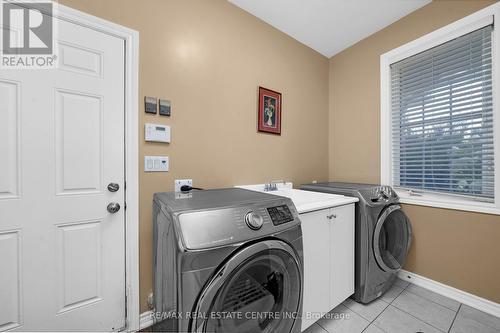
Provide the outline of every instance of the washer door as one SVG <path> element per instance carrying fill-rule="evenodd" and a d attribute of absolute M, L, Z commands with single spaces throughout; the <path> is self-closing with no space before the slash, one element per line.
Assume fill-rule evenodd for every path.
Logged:
<path fill-rule="evenodd" d="M 300 261 L 291 247 L 286 243 L 276 240 L 267 240 L 249 246 L 236 253 L 215 275 L 205 288 L 199 298 L 190 327 L 192 332 L 236 332 L 240 333 L 261 332 L 290 332 L 296 320 L 300 320 L 302 285 L 302 271 Z"/>
<path fill-rule="evenodd" d="M 401 269 L 404 264 L 411 244 L 412 232 L 410 221 L 399 205 L 392 205 L 384 210 L 379 219 L 375 228 L 373 246 L 375 257 L 379 266 L 385 271 L 397 271 Z"/>

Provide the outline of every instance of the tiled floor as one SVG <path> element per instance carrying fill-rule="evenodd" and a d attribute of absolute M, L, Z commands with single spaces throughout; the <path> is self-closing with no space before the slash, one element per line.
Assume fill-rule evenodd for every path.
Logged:
<path fill-rule="evenodd" d="M 354 333 L 414 333 L 418 332 L 431 333 L 500 333 L 500 319 L 438 294 L 401 280 L 397 280 L 394 286 L 384 295 L 379 299 L 367 305 L 363 305 L 349 299 L 329 313 L 345 314 L 341 316 L 329 315 L 329 319 L 323 318 L 311 326 L 305 333 L 335 333 L 339 332 Z"/>

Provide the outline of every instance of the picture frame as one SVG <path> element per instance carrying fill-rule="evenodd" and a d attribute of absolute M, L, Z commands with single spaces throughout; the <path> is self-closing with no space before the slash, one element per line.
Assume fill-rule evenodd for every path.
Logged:
<path fill-rule="evenodd" d="M 271 134 L 281 135 L 281 127 L 282 105 L 282 97 L 281 93 L 259 86 L 258 101 L 258 132 L 270 133 Z"/>

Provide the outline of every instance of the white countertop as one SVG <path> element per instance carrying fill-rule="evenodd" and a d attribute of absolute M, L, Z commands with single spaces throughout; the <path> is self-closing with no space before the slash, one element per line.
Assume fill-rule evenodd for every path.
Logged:
<path fill-rule="evenodd" d="M 290 198 L 293 202 L 299 214 L 305 213 L 338 206 L 354 203 L 358 201 L 358 198 L 340 195 L 294 189 L 293 190 L 292 183 L 278 184 L 278 189 L 274 191 L 264 191 L 264 184 L 237 186 L 235 187 L 271 194 Z"/>

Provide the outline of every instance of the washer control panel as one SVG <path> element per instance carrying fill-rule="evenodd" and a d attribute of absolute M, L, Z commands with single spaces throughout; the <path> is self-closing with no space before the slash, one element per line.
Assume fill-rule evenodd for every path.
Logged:
<path fill-rule="evenodd" d="M 236 244 L 253 239 L 275 234 L 282 231 L 300 224 L 299 216 L 292 202 L 288 199 L 277 199 L 272 202 L 254 203 L 233 207 L 182 212 L 177 217 L 183 244 L 186 249 L 204 249 L 222 246 L 229 244 Z"/>
<path fill-rule="evenodd" d="M 272 223 L 276 226 L 289 222 L 294 220 L 293 214 L 291 212 L 288 206 L 286 205 L 281 205 L 279 206 L 271 207 L 267 208 L 267 210 L 270 216 Z"/>

